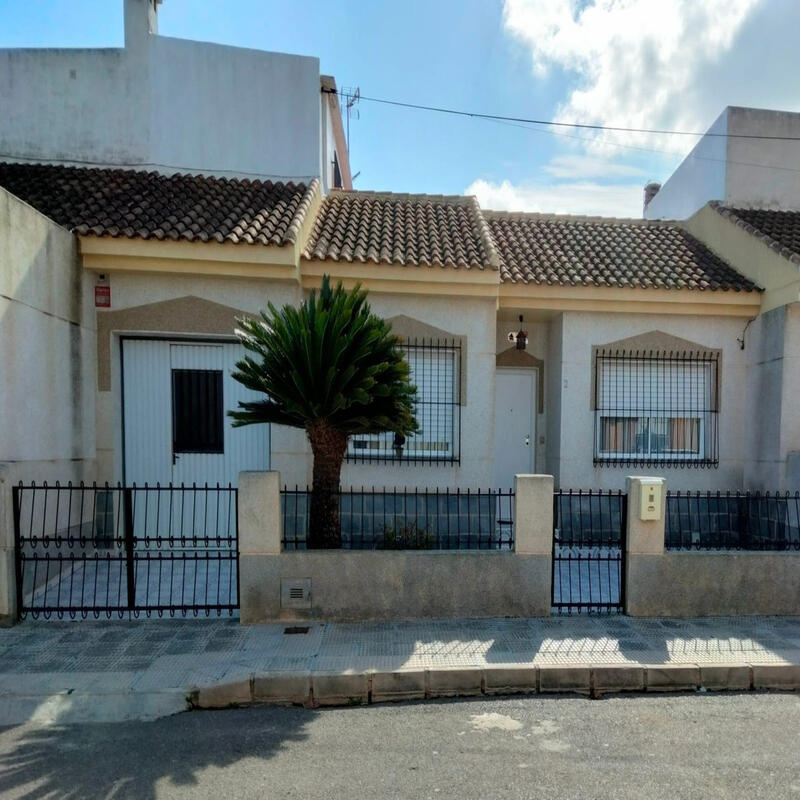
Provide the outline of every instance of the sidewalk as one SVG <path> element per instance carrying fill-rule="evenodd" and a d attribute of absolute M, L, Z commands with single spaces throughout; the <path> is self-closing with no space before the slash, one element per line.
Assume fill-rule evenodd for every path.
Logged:
<path fill-rule="evenodd" d="M 28 621 L 0 632 L 0 724 L 18 724 L 32 719 L 45 722 L 106 721 L 153 718 L 195 707 L 218 707 L 255 701 L 292 702 L 316 705 L 527 691 L 576 691 L 597 696 L 613 691 L 653 691 L 711 689 L 800 689 L 800 618 L 637 619 L 622 617 L 554 617 L 546 619 L 473 619 L 351 624 L 308 623 L 308 633 L 285 633 L 293 623 L 243 626 L 235 619 L 184 619 L 53 621 Z"/>

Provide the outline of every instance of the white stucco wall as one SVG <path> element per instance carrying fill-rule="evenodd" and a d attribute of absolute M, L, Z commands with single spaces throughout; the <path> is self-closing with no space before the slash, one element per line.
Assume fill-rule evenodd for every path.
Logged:
<path fill-rule="evenodd" d="M 561 398 L 563 385 L 562 375 L 564 324 L 563 315 L 559 314 L 549 323 L 546 368 L 547 373 L 546 382 L 546 408 L 547 420 L 545 472 L 554 476 L 557 486 L 559 485 L 560 475 L 562 404 Z"/>
<path fill-rule="evenodd" d="M 643 213 L 646 218 L 686 219 L 709 201 L 717 200 L 736 207 L 756 207 L 778 209 L 800 209 L 800 182 L 796 179 L 800 166 L 800 149 L 796 140 L 800 135 L 800 113 L 728 106 L 665 183 Z M 746 138 L 755 136 L 788 137 L 793 139 Z M 728 137 L 708 135 L 727 132 Z"/>
<path fill-rule="evenodd" d="M 317 175 L 320 146 L 319 61 L 315 58 L 252 50 L 164 37 L 150 37 L 150 160 L 155 164 L 176 165 L 213 174 L 257 175 L 280 179 L 308 179 Z"/>
<path fill-rule="evenodd" d="M 91 479 L 95 451 L 94 414 L 95 336 L 91 292 L 78 265 L 75 237 L 4 190 L 0 189 L 0 364 L 3 368 L 0 383 L 0 461 L 14 465 L 15 480 Z"/>
<path fill-rule="evenodd" d="M 700 139 L 689 154 L 665 182 L 645 210 L 643 216 L 648 219 L 685 219 L 711 200 L 721 200 L 725 199 L 727 146 L 725 138 L 705 135 Z M 726 108 L 709 129 L 707 133 L 726 133 L 728 126 L 728 109 Z"/>
<path fill-rule="evenodd" d="M 386 318 L 402 314 L 456 336 L 466 337 L 466 346 L 462 354 L 462 363 L 466 369 L 467 402 L 461 406 L 461 464 L 437 464 L 345 463 L 342 475 L 342 486 L 489 488 L 493 473 L 494 382 L 496 345 L 495 301 L 488 299 L 460 299 L 457 305 L 448 298 L 373 293 L 369 297 L 374 312 Z M 191 295 L 256 314 L 268 300 L 279 306 L 284 303 L 298 303 L 302 293 L 297 285 L 271 281 L 113 273 L 110 278 L 113 311 Z M 99 461 L 118 478 L 122 465 L 119 349 L 117 332 L 111 352 L 112 376 L 111 392 L 97 392 Z M 311 480 L 311 458 L 304 432 L 280 426 L 271 426 L 271 467 L 281 472 L 284 484 L 305 486 Z"/>
<path fill-rule="evenodd" d="M 743 434 L 753 413 L 746 408 L 746 354 L 739 349 L 737 340 L 747 320 L 742 319 L 566 312 L 563 316 L 563 357 L 561 365 L 561 408 L 559 453 L 550 457 L 562 488 L 598 488 L 623 489 L 626 475 L 643 474 L 666 477 L 670 489 L 735 489 L 743 486 L 743 463 L 747 446 Z M 651 466 L 634 468 L 627 466 L 593 465 L 594 415 L 591 407 L 592 347 L 656 330 L 692 341 L 709 348 L 722 350 L 719 426 L 719 467 L 698 469 L 675 466 Z"/>
<path fill-rule="evenodd" d="M 800 136 L 800 113 L 735 107 L 728 110 L 728 132 L 737 136 L 767 135 L 777 137 L 791 137 L 795 140 L 740 138 L 728 139 L 728 163 L 726 176 L 725 201 L 728 205 L 746 207 L 758 207 L 778 209 L 800 209 L 800 181 L 797 176 L 800 169 L 800 147 L 797 140 Z"/>
<path fill-rule="evenodd" d="M 126 42 L 125 49 L 0 49 L 0 152 L 15 155 L 21 160 L 76 161 L 154 169 L 170 174 L 176 171 L 201 171 L 208 174 L 250 177 L 307 179 L 318 175 L 320 160 L 320 91 L 318 58 L 266 52 L 157 36 L 148 33 L 146 0 L 125 0 Z"/>
<path fill-rule="evenodd" d="M 745 429 L 745 486 L 765 491 L 800 491 L 796 471 L 786 466 L 793 453 L 800 452 L 800 378 L 800 304 L 796 303 L 771 310 L 754 320 L 747 332 L 748 376 L 747 405 L 751 410 L 749 422 Z"/>

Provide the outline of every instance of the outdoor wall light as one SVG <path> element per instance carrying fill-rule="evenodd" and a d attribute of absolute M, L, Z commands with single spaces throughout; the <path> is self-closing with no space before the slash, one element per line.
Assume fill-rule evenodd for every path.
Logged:
<path fill-rule="evenodd" d="M 528 337 L 528 332 L 521 329 L 517 332 L 515 340 L 516 344 L 515 346 L 517 350 L 525 350 L 526 348 Z M 523 322 L 523 316 L 519 314 L 519 320 L 521 326 Z"/>

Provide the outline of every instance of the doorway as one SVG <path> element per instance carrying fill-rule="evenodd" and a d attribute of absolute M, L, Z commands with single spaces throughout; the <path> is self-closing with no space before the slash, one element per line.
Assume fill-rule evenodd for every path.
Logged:
<path fill-rule="evenodd" d="M 506 489 L 513 487 L 515 474 L 529 474 L 535 472 L 536 424 L 537 370 L 531 369 L 498 368 L 496 372 L 495 419 L 495 464 L 494 487 Z"/>

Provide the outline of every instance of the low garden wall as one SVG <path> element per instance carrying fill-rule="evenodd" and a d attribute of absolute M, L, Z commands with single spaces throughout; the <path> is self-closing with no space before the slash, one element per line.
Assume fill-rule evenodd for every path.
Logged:
<path fill-rule="evenodd" d="M 643 617 L 674 617 L 772 615 L 800 615 L 800 552 L 667 551 L 659 555 L 629 555 L 628 572 L 628 592 L 626 610 L 629 615 Z"/>
<path fill-rule="evenodd" d="M 627 546 L 626 614 L 642 617 L 671 617 L 800 615 L 800 528 L 798 524 L 799 497 L 742 493 L 678 493 L 668 497 L 664 486 L 664 506 L 661 521 L 641 522 L 634 513 L 629 514 Z M 629 479 L 630 509 L 636 508 L 639 488 L 638 479 Z"/>
<path fill-rule="evenodd" d="M 279 555 L 240 555 L 240 611 L 242 623 L 281 619 L 371 620 L 395 620 L 434 617 L 543 617 L 550 613 L 551 560 L 549 555 L 523 555 L 512 552 L 486 551 L 288 551 Z M 290 588 L 298 586 L 306 596 L 292 600 Z"/>
<path fill-rule="evenodd" d="M 343 550 L 305 550 L 302 532 L 283 530 L 284 521 L 298 516 L 287 512 L 287 495 L 281 498 L 280 475 L 273 473 L 241 473 L 239 484 L 240 610 L 242 623 L 284 619 L 375 620 L 448 617 L 547 616 L 552 608 L 553 477 L 517 475 L 514 494 L 506 497 L 512 511 L 498 512 L 492 526 L 509 525 L 499 537 L 487 536 L 484 500 L 450 498 L 444 503 L 402 499 L 403 513 L 427 514 L 427 534 L 420 539 L 416 526 L 413 549 L 398 549 L 397 499 L 379 506 L 391 519 L 392 538 L 381 535 L 376 506 L 350 500 L 346 513 L 366 507 L 370 522 L 351 516 Z M 611 537 L 605 546 L 624 548 L 624 613 L 641 617 L 686 617 L 746 615 L 800 615 L 800 533 L 794 499 L 692 496 L 689 504 L 667 495 L 665 479 L 656 479 L 662 489 L 659 519 L 642 520 L 639 513 L 641 491 L 654 479 L 628 478 L 623 542 Z M 610 530 L 621 523 L 591 500 L 584 503 L 593 523 Z M 451 532 L 467 518 L 477 534 Z"/>
<path fill-rule="evenodd" d="M 551 600 L 553 479 L 549 476 L 519 476 L 514 496 L 504 498 L 513 504 L 514 540 L 484 536 L 486 513 L 480 502 L 451 497 L 446 504 L 464 519 L 476 508 L 477 537 L 453 534 L 454 522 L 445 536 L 439 529 L 433 542 L 424 541 L 424 549 L 381 549 L 299 550 L 295 530 L 288 535 L 283 531 L 286 497 L 282 505 L 279 473 L 242 473 L 239 478 L 240 618 L 245 623 L 282 619 L 381 620 L 446 617 L 545 616 L 550 613 Z M 437 528 L 442 528 L 442 513 L 436 515 Z"/>

